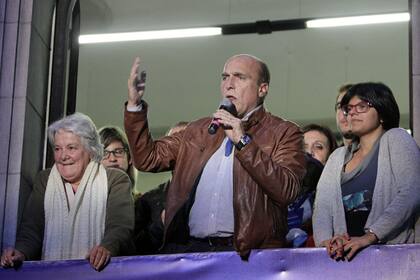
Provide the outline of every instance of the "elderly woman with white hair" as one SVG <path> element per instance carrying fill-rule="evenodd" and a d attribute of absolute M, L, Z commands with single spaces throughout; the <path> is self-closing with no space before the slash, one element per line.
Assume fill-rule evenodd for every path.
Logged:
<path fill-rule="evenodd" d="M 103 269 L 109 261 L 111 256 L 125 255 L 130 248 L 131 237 L 134 226 L 134 211 L 130 179 L 123 171 L 113 168 L 107 169 L 101 164 L 103 149 L 95 126 L 89 117 L 80 113 L 75 113 L 52 124 L 48 129 L 48 137 L 54 151 L 54 157 L 55 163 L 52 168 L 40 172 L 35 182 L 33 190 L 28 200 L 18 232 L 15 247 L 6 249 L 1 258 L 1 266 L 6 267 L 12 267 L 18 262 L 26 260 L 59 260 L 87 258 L 94 269 L 99 270 Z"/>

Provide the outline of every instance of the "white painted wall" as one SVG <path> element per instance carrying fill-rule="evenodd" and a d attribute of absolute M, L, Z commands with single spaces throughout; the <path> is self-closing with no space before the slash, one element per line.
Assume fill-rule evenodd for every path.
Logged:
<path fill-rule="evenodd" d="M 337 87 L 346 82 L 381 81 L 389 85 L 394 92 L 402 114 L 402 126 L 408 127 L 409 82 L 408 23 L 278 32 L 266 35 L 241 35 L 89 45 L 80 45 L 77 110 L 89 114 L 98 125 L 113 124 L 122 126 L 127 77 L 133 57 L 141 55 L 148 73 L 146 99 L 150 106 L 149 120 L 155 134 L 163 133 L 168 127 L 181 120 L 187 121 L 210 115 L 216 108 L 220 99 L 219 82 L 223 64 L 229 56 L 239 53 L 250 53 L 264 59 L 268 64 L 273 77 L 266 105 L 271 112 L 302 124 L 313 122 L 324 124 L 334 128 L 334 113 L 333 109 Z M 314 0 L 252 1 L 238 0 L 224 1 L 162 0 L 146 1 L 122 0 L 118 1 L 82 0 L 81 4 L 82 14 L 82 34 L 198 26 L 255 21 L 267 19 L 274 20 L 304 17 L 315 17 L 408 11 L 408 1 L 352 1 Z M 144 190 L 157 185 L 161 178 L 151 181 L 142 175 L 140 179 L 140 188 Z"/>

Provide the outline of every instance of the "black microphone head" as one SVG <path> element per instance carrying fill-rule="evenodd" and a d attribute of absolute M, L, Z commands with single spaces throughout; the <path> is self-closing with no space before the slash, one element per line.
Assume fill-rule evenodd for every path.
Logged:
<path fill-rule="evenodd" d="M 223 98 L 220 104 L 219 109 L 223 109 L 227 111 L 231 114 L 236 117 L 237 115 L 237 111 L 235 106 L 231 101 L 231 100 L 227 98 Z"/>
<path fill-rule="evenodd" d="M 219 106 L 219 109 L 223 109 L 227 111 L 231 114 L 236 117 L 237 115 L 237 111 L 235 106 L 231 101 L 231 100 L 227 98 L 223 98 Z M 215 134 L 220 126 L 219 121 L 215 119 L 214 118 L 208 128 L 208 133 L 213 135 L 214 134 Z"/>

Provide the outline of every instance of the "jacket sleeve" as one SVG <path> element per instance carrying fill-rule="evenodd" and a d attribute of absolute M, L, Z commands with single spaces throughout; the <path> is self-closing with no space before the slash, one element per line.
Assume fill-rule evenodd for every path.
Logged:
<path fill-rule="evenodd" d="M 333 179 L 340 175 L 336 173 L 334 166 L 337 164 L 336 157 L 338 153 L 337 151 L 331 155 L 324 168 L 321 176 L 318 182 L 316 192 L 313 215 L 312 219 L 314 239 L 316 246 L 321 246 L 321 242 L 332 238 L 334 233 L 333 218 L 333 203 L 336 203 L 336 197 L 334 188 L 338 187 L 337 186 L 336 180 Z"/>
<path fill-rule="evenodd" d="M 399 229 L 410 219 L 414 219 L 414 217 L 419 210 L 420 204 L 420 152 L 418 146 L 410 135 L 401 129 L 393 129 L 388 132 L 387 146 L 387 151 L 389 154 L 391 170 L 389 170 L 390 174 L 395 180 L 394 186 L 398 188 L 395 196 L 390 203 L 386 207 L 383 214 L 369 227 L 377 236 L 380 240 L 385 241 L 398 233 Z"/>
<path fill-rule="evenodd" d="M 138 170 L 148 172 L 159 172 L 172 170 L 175 163 L 176 155 L 177 155 L 182 137 L 182 133 L 177 133 L 172 137 L 167 136 L 154 141 L 149 130 L 148 125 L 147 116 L 148 106 L 146 102 L 143 102 L 142 110 L 139 112 L 128 112 L 125 108 L 124 122 L 125 130 L 129 143 L 134 165 Z"/>
<path fill-rule="evenodd" d="M 21 224 L 20 224 L 16 238 L 15 248 L 20 251 L 25 255 L 26 260 L 39 260 L 41 257 L 45 221 L 44 218 L 44 198 L 46 185 L 49 172 L 47 171 L 41 171 L 36 178 L 33 188 L 24 208 Z"/>
<path fill-rule="evenodd" d="M 132 242 L 132 237 L 134 226 L 134 205 L 131 190 L 131 183 L 129 177 L 121 171 L 117 170 L 106 170 L 110 173 L 108 174 L 109 192 L 107 202 L 104 236 L 100 245 L 110 250 L 112 256 L 116 256 L 126 254 L 134 249 Z"/>
<path fill-rule="evenodd" d="M 241 164 L 252 178 L 263 190 L 271 199 L 283 205 L 287 205 L 291 203 L 299 193 L 306 166 L 303 149 L 303 137 L 302 133 L 298 127 L 290 122 L 282 121 L 282 124 L 272 128 L 262 128 L 272 130 L 274 135 L 271 152 L 264 151 L 263 146 L 259 146 L 257 136 L 255 134 L 255 141 L 252 141 L 241 150 L 235 154 Z"/>

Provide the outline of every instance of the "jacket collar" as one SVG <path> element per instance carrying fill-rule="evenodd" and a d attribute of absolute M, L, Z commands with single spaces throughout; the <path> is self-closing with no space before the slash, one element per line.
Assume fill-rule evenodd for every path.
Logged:
<path fill-rule="evenodd" d="M 250 112 L 250 115 L 247 114 L 244 118 L 243 121 L 243 126 L 245 131 L 249 130 L 250 128 L 259 123 L 264 116 L 266 112 L 265 107 L 264 109 L 263 105 L 259 105 L 259 106 L 254 109 L 254 110 Z"/>

